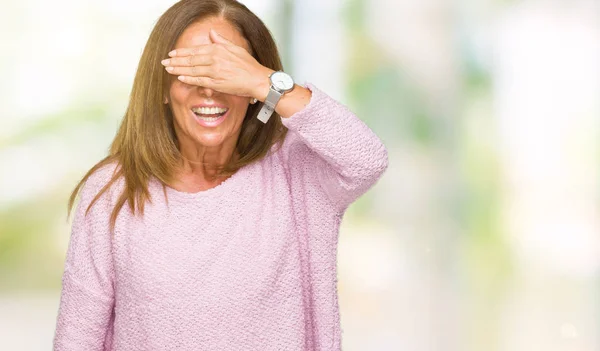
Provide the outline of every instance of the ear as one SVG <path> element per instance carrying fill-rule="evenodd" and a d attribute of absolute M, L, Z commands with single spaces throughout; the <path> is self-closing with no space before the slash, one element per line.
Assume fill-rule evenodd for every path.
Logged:
<path fill-rule="evenodd" d="M 169 102 L 168 98 L 166 97 L 165 97 L 163 102 L 164 104 L 168 104 Z"/>

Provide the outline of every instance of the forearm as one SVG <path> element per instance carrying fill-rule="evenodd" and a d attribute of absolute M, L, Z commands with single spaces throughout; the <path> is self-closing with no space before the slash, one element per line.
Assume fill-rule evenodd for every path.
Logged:
<path fill-rule="evenodd" d="M 305 87 L 295 84 L 293 90 L 283 95 L 279 102 L 276 106 L 276 111 L 280 116 L 284 118 L 288 118 L 294 114 L 302 110 L 309 102 L 311 98 L 311 91 Z"/>
<path fill-rule="evenodd" d="M 315 162 L 314 169 L 321 177 L 322 184 L 331 199 L 339 209 L 343 209 L 351 202 L 370 188 L 379 178 L 388 166 L 387 150 L 382 142 L 372 130 L 344 105 L 333 99 L 309 83 L 305 87 L 311 91 L 312 97 L 307 105 L 300 111 L 286 118 L 282 118 L 283 125 L 292 131 L 324 162 Z"/>

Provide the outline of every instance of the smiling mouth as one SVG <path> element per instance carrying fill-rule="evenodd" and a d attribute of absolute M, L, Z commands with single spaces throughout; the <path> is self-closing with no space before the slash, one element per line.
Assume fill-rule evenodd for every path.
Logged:
<path fill-rule="evenodd" d="M 192 108 L 192 111 L 197 117 L 207 121 L 215 121 L 226 114 L 228 110 L 227 108 L 213 107 L 203 107 L 199 108 Z"/>

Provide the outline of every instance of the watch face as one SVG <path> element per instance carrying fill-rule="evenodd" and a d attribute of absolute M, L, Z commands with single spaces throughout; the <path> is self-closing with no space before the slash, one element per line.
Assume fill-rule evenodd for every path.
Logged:
<path fill-rule="evenodd" d="M 290 75 L 280 71 L 276 72 L 271 75 L 271 81 L 274 86 L 278 89 L 281 90 L 289 90 L 293 88 L 294 84 L 294 82 Z"/>

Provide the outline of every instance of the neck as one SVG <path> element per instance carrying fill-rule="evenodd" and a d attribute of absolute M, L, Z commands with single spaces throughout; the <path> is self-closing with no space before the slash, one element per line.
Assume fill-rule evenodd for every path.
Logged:
<path fill-rule="evenodd" d="M 190 155 L 187 153 L 182 152 L 181 155 L 182 156 L 179 169 L 179 173 L 188 177 L 194 177 L 207 180 L 214 180 L 222 167 L 231 161 L 239 160 L 239 154 L 236 152 L 226 155 L 212 155 L 208 154 L 194 155 Z"/>
<path fill-rule="evenodd" d="M 228 162 L 239 158 L 237 152 L 221 158 L 210 158 L 211 155 L 206 153 L 198 155 L 194 159 L 190 159 L 189 153 L 182 153 L 182 157 L 179 168 L 176 172 L 176 176 L 174 182 L 169 185 L 178 190 L 188 192 L 196 192 L 206 190 L 215 187 L 228 178 L 228 176 L 218 176 L 219 172 L 219 168 L 224 166 Z M 214 160 L 220 160 L 216 163 Z"/>

